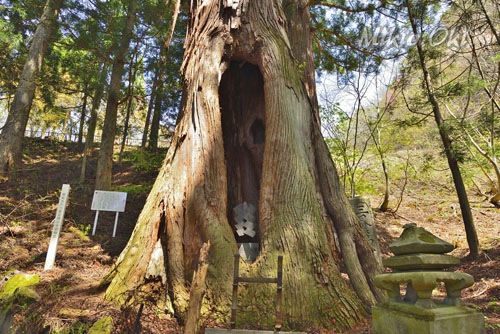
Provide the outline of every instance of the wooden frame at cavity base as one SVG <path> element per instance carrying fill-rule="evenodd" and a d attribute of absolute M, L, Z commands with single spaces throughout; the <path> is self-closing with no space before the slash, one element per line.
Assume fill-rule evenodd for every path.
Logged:
<path fill-rule="evenodd" d="M 239 276 L 239 268 L 240 254 L 234 254 L 234 269 L 233 290 L 232 301 L 231 320 L 230 324 L 232 329 L 235 329 L 236 318 L 237 308 L 237 303 L 238 283 L 270 283 L 277 284 L 276 303 L 277 308 L 276 313 L 275 332 L 280 332 L 282 325 L 282 276 L 283 256 L 279 255 L 278 258 L 277 273 L 277 277 L 273 278 L 257 277 L 243 277 Z"/>

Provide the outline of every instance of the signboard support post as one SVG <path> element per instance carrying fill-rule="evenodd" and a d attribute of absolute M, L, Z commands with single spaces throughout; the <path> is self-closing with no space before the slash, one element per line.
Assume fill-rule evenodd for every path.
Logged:
<path fill-rule="evenodd" d="M 117 211 L 115 216 L 115 220 L 114 225 L 112 237 L 114 238 L 116 233 L 118 218 L 119 212 Z"/>
<path fill-rule="evenodd" d="M 58 243 L 59 236 L 62 228 L 67 201 L 69 196 L 70 186 L 69 184 L 63 184 L 61 192 L 54 222 L 53 228 L 46 259 L 44 267 L 44 270 L 51 270 L 55 261 L 56 254 L 56 250 Z"/>
<path fill-rule="evenodd" d="M 93 228 L 92 235 L 95 235 L 96 227 L 98 219 L 99 214 L 99 210 L 96 211 L 96 212 Z"/>

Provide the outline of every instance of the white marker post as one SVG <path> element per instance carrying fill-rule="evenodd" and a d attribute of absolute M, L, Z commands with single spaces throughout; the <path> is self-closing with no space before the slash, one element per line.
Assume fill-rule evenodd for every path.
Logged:
<path fill-rule="evenodd" d="M 54 220 L 54 224 L 49 246 L 45 263 L 44 270 L 49 270 L 53 267 L 55 260 L 56 254 L 56 250 L 58 243 L 59 238 L 63 223 L 66 206 L 69 195 L 70 188 L 70 184 L 63 184 L 56 213 L 56 216 Z"/>
<path fill-rule="evenodd" d="M 109 211 L 116 212 L 112 238 L 115 237 L 116 233 L 119 212 L 124 212 L 126 203 L 127 193 L 125 192 L 117 192 L 96 190 L 94 193 L 91 209 L 96 211 L 96 214 L 93 227 L 92 235 L 96 235 L 95 234 L 99 213 L 99 211 Z"/>

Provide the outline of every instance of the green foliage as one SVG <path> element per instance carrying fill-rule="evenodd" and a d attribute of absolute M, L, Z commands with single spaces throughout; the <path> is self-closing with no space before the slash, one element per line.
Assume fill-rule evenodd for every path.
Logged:
<path fill-rule="evenodd" d="M 96 88 L 102 84 L 102 78 L 107 81 L 110 77 L 101 75 L 102 63 L 112 64 L 112 52 L 121 41 L 123 28 L 127 17 L 127 4 L 119 0 L 84 2 L 73 0 L 68 0 L 63 2 L 56 28 L 43 61 L 42 69 L 37 80 L 37 86 L 28 124 L 30 132 L 43 137 L 48 136 L 59 139 L 69 139 L 70 134 L 74 139 L 80 125 L 80 117 L 84 96 L 87 98 L 85 125 Z M 174 125 L 179 104 L 181 87 L 179 69 L 183 54 L 182 40 L 185 30 L 185 15 L 181 14 L 168 57 L 164 54 L 165 62 L 159 62 L 160 52 L 164 52 L 164 36 L 168 35 L 172 17 L 171 12 L 176 2 L 147 0 L 138 2 L 136 23 L 133 30 L 133 38 L 126 59 L 120 94 L 118 98 L 122 106 L 130 93 L 134 100 L 129 126 L 128 137 L 139 138 L 142 133 L 147 106 L 147 102 L 153 83 L 154 72 L 160 65 L 165 74 L 161 84 L 164 88 L 161 92 L 163 117 L 162 124 Z M 28 51 L 28 47 L 45 4 L 46 0 L 5 0 L 0 5 L 0 77 L 0 127 L 6 118 Z M 133 89 L 129 89 L 127 83 L 130 72 L 134 75 Z M 123 127 L 123 115 L 118 115 L 118 135 Z M 102 125 L 102 115 L 97 122 L 97 139 Z"/>
<path fill-rule="evenodd" d="M 384 49 L 379 45 L 361 46 L 360 42 L 364 36 L 363 31 L 375 29 L 383 19 L 383 15 L 374 9 L 381 5 L 378 1 L 331 2 L 333 6 L 324 5 L 329 2 L 313 1 L 311 6 L 312 28 L 314 32 L 313 47 L 315 51 L 315 65 L 318 71 L 335 72 L 341 76 L 349 76 L 351 72 L 359 70 L 369 72 L 376 72 L 381 62 L 381 55 L 389 56 L 394 53 L 394 49 Z"/>
<path fill-rule="evenodd" d="M 131 185 L 113 187 L 112 190 L 114 191 L 125 192 L 130 195 L 132 196 L 136 196 L 140 194 L 147 193 L 152 189 L 152 185 L 145 185 L 129 184 Z"/>
<path fill-rule="evenodd" d="M 157 172 L 161 167 L 166 151 L 161 149 L 157 150 L 148 150 L 139 148 L 126 153 L 123 160 L 126 161 L 131 161 L 136 169 L 136 170 L 140 171 L 149 172 Z"/>
<path fill-rule="evenodd" d="M 323 121 L 323 129 L 326 133 L 326 137 L 325 139 L 328 147 L 337 166 L 341 170 L 340 172 L 343 176 L 347 167 L 346 164 L 347 155 L 349 154 L 346 150 L 345 138 L 348 134 L 350 117 L 346 112 L 339 108 L 339 103 L 331 104 L 324 106 L 320 106 L 320 115 Z"/>
<path fill-rule="evenodd" d="M 87 236 L 88 236 L 90 232 L 91 226 L 90 224 L 79 224 L 78 223 L 77 228 L 72 227 L 70 228 L 71 232 L 72 232 L 78 235 L 78 237 L 82 240 L 88 240 Z"/>
<path fill-rule="evenodd" d="M 0 19 L 0 46 L 4 52 L 11 53 L 15 49 L 20 47 L 22 41 L 22 37 L 20 33 L 16 32 L 6 19 L 2 16 Z M 0 13 L 6 8 L 0 5 Z M 22 15 L 22 11 L 20 11 L 19 14 Z"/>

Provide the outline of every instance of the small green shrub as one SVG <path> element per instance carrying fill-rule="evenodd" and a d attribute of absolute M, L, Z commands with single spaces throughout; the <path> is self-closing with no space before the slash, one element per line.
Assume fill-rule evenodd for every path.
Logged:
<path fill-rule="evenodd" d="M 140 148 L 135 150 L 128 152 L 124 159 L 125 161 L 129 161 L 133 163 L 134 167 L 139 171 L 150 172 L 157 172 L 161 167 L 166 151 L 161 149 L 157 150 L 147 150 Z"/>
<path fill-rule="evenodd" d="M 77 227 L 71 227 L 70 230 L 72 232 L 79 236 L 81 240 L 86 240 L 91 228 L 91 226 L 89 223 L 88 225 L 82 224 L 77 224 Z"/>
<path fill-rule="evenodd" d="M 128 195 L 133 196 L 137 195 L 144 192 L 148 192 L 152 189 L 152 185 L 138 185 L 132 184 L 130 185 L 121 186 L 113 187 L 112 189 L 113 191 L 126 192 Z"/>

